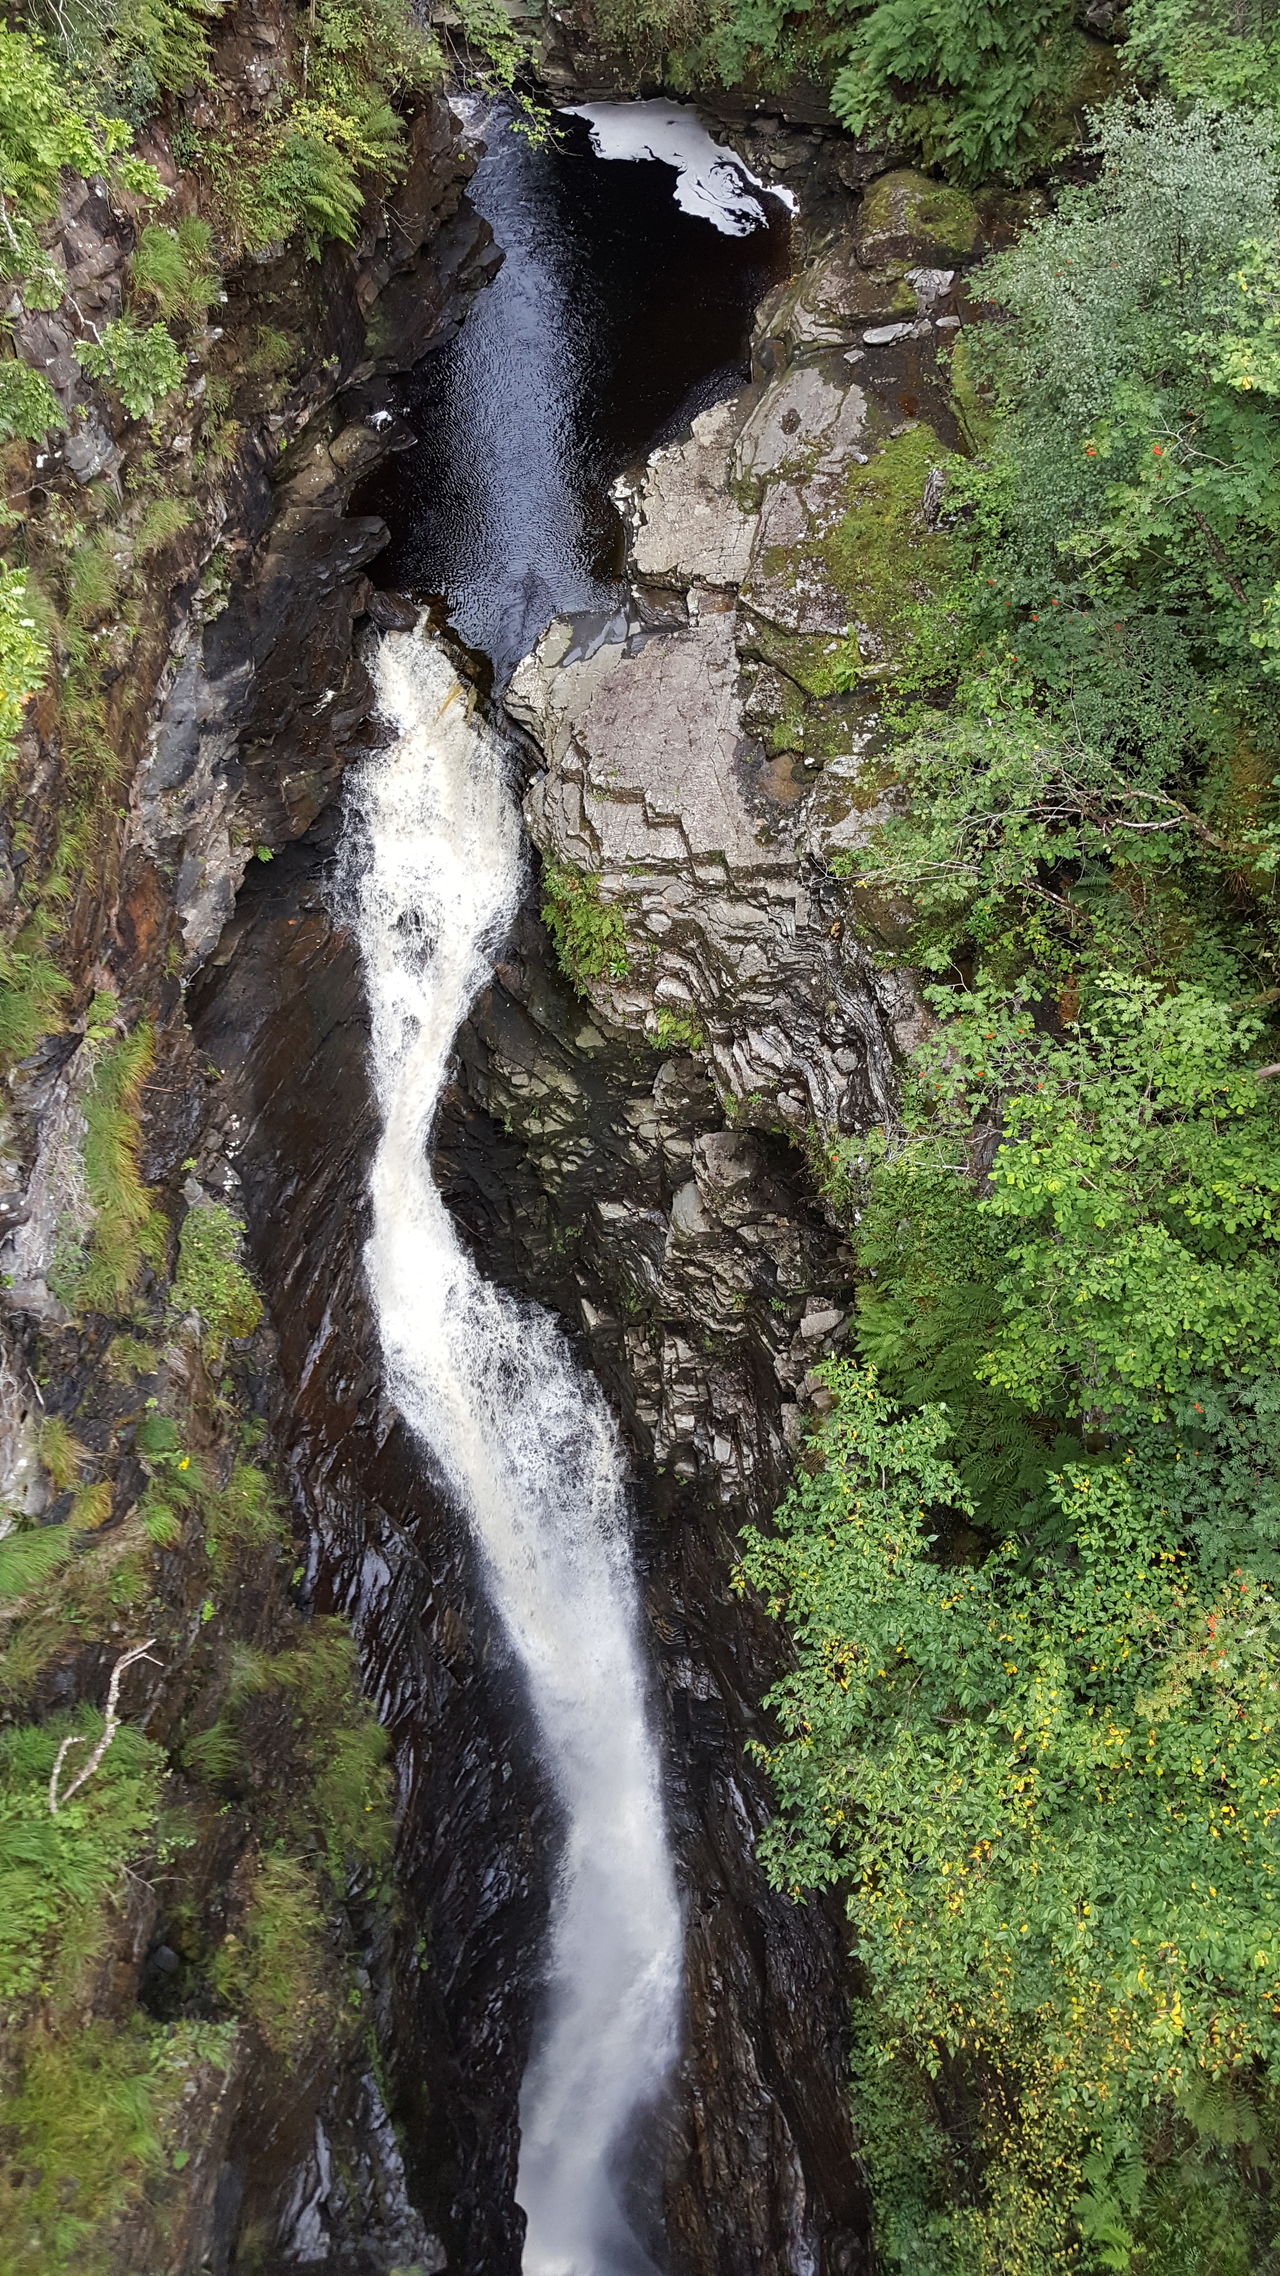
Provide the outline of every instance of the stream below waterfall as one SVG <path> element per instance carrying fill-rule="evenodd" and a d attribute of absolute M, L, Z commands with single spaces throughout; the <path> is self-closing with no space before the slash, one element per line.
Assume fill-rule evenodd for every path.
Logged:
<path fill-rule="evenodd" d="M 432 1173 L 432 1135 L 457 1033 L 487 981 L 528 882 L 513 756 L 424 618 L 415 631 L 384 633 L 374 667 L 379 710 L 394 739 L 352 782 L 339 858 L 338 903 L 359 944 L 370 1017 L 372 1074 L 381 1130 L 370 1176 L 371 1229 L 364 1255 L 388 1393 L 473 1535 L 489 1594 L 523 1680 L 534 1740 L 560 1811 L 550 1919 L 531 2057 L 521 2093 L 517 2198 L 527 2221 L 524 2276 L 651 2276 L 661 2252 L 636 2169 L 636 2144 L 678 2058 L 681 2022 L 681 1923 L 631 1561 L 626 1463 L 608 1406 L 549 1314 L 484 1278 L 455 1228 Z M 550 147 L 530 148 L 502 114 L 490 114 L 471 195 L 506 258 L 455 339 L 403 383 L 403 404 L 419 438 L 363 495 L 393 531 L 379 578 L 442 601 L 457 637 L 488 662 L 498 688 L 554 615 L 595 613 L 602 628 L 620 601 L 621 531 L 607 489 L 622 466 L 742 378 L 751 310 L 785 256 L 785 214 L 689 118 L 655 103 L 564 120 Z"/>

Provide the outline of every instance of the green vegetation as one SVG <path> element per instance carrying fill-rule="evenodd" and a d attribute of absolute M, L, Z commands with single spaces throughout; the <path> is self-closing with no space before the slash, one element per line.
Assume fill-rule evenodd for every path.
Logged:
<path fill-rule="evenodd" d="M 1224 2084 L 1259 2125 L 1255 2065 L 1276 2059 L 1280 1980 L 1273 1937 L 1274 1828 L 1280 1819 L 1280 1610 L 1269 1588 L 1239 1570 L 1213 1584 L 1172 1541 L 1165 1510 L 1134 1457 L 1066 1465 L 1049 1490 L 1072 1555 L 1027 1565 L 1015 1540 L 976 1566 L 936 1556 L 936 1540 L 975 1510 L 945 1450 L 950 1417 L 939 1405 L 902 1415 L 878 1392 L 874 1373 L 835 1363 L 824 1372 L 837 1404 L 814 1446 L 819 1464 L 782 1507 L 778 1539 L 750 1538 L 744 1571 L 786 1615 L 799 1650 L 798 1670 L 771 1695 L 787 1738 L 768 1758 L 782 1809 L 764 1852 L 777 1880 L 799 1889 L 844 1879 L 858 1955 L 873 1982 L 882 2060 L 985 2094 L 984 2069 L 1034 2081 L 1031 2097 L 1014 2099 L 984 2179 L 990 2202 L 979 2225 L 971 2208 L 926 2227 L 944 2267 L 1059 2267 L 1075 2213 L 1084 2236 L 1133 2246 L 1117 2172 L 1139 2157 L 1152 2106 L 1183 2114 Z M 1048 2172 L 1035 2170 L 1047 2119 L 1056 2155 Z M 1258 2171 L 1253 2237 L 1267 2234 Z M 1127 2217 L 1141 2218 L 1141 2162 Z"/>
<path fill-rule="evenodd" d="M 166 2164 L 166 2138 L 177 2135 L 183 2116 L 183 2088 L 205 2064 L 226 2072 L 233 2049 L 233 2034 L 203 2022 L 182 2022 L 163 2029 L 136 2017 L 121 2025 L 96 2020 L 72 2033 L 42 2031 L 32 2042 L 19 2088 L 0 2105 L 0 2136 L 5 2142 L 8 2185 L 0 2198 L 0 2253 L 11 2276 L 106 2276 L 114 2265 L 110 2234 L 121 2216 L 139 2216 Z"/>
<path fill-rule="evenodd" d="M 131 286 L 135 295 L 149 299 L 162 319 L 203 320 L 219 292 L 220 279 L 212 258 L 212 232 L 208 222 L 195 215 L 182 218 L 173 229 L 152 223 L 142 228 L 129 264 Z"/>
<path fill-rule="evenodd" d="M 0 359 L 0 443 L 17 437 L 42 443 L 51 430 L 64 428 L 65 421 L 60 404 L 46 378 L 16 356 Z"/>
<path fill-rule="evenodd" d="M 203 1204 L 189 1209 L 180 1229 L 178 1263 L 172 1291 L 172 1309 L 178 1314 L 196 1312 L 204 1325 L 208 1354 L 216 1359 L 227 1339 L 251 1335 L 262 1317 L 262 1302 L 239 1256 L 244 1227 L 223 1204 Z"/>
<path fill-rule="evenodd" d="M 4 1512 L 0 1571 L 0 2265 L 15 2276 L 118 2276 L 120 2257 L 157 2266 L 188 2249 L 183 2182 L 231 2065 L 255 2065 L 255 2094 L 304 2057 L 330 2064 L 363 2033 L 350 1901 L 379 1905 L 392 1828 L 385 1737 L 363 1696 L 351 1638 L 337 1622 L 308 1623 L 293 1602 L 288 1516 L 261 1449 L 247 1339 L 262 1316 L 235 1216 L 218 1202 L 180 1212 L 168 1122 L 182 949 L 164 934 L 164 879 L 128 854 L 131 785 L 166 656 L 173 598 L 197 582 L 243 430 L 285 406 L 289 381 L 338 369 L 301 317 L 311 283 L 249 280 L 249 301 L 286 328 L 242 316 L 227 273 L 245 251 L 288 243 L 314 255 L 365 230 L 405 170 L 416 93 L 442 81 L 442 55 L 410 0 L 306 0 L 249 103 L 214 68 L 228 0 L 19 0 L 0 29 L 0 429 L 6 564 L 0 571 L 0 778 L 9 795 L 0 893 L 0 1073 L 69 1027 L 51 1125 L 50 1182 L 63 1207 L 49 1279 L 70 1318 L 27 1316 L 4 1364 L 46 1401 L 19 1450 L 47 1501 L 39 1517 Z M 69 282 L 103 212 L 104 187 L 119 253 L 119 301 Z M 513 71 L 522 47 L 504 11 L 485 3 L 464 11 L 493 75 Z M 153 1895 L 180 1964 L 174 1977 L 137 1976 Z M 64 249 L 56 218 L 76 175 L 93 178 L 94 197 Z M 71 365 L 27 319 L 43 309 L 72 343 Z M 172 154 L 181 179 L 169 192 L 138 145 Z M 229 574 L 230 546 L 203 579 L 201 601 Z M 131 960 L 127 1012 L 105 977 Z M 150 1637 L 148 1669 L 112 1675 Z"/>
<path fill-rule="evenodd" d="M 79 343 L 76 352 L 80 364 L 92 376 L 113 386 L 131 419 L 146 419 L 181 383 L 185 369 L 181 353 L 164 323 L 158 321 L 143 329 L 125 317 L 105 324 L 100 341 Z"/>
<path fill-rule="evenodd" d="M 0 567 L 0 768 L 7 768 L 9 747 L 21 724 L 27 702 L 46 674 L 49 658 L 48 647 L 33 611 L 25 570 Z"/>
<path fill-rule="evenodd" d="M 120 1311 L 132 1294 L 144 1261 L 162 1264 L 167 1236 L 165 1222 L 141 1176 L 139 1166 L 141 1094 L 154 1060 L 154 1035 L 149 1023 L 143 1022 L 103 1052 L 84 1102 L 83 1172 L 86 1196 L 93 1221 L 79 1254 L 64 1262 L 59 1273 L 59 1294 L 72 1310 Z"/>
<path fill-rule="evenodd" d="M 584 983 L 597 978 L 624 979 L 630 970 L 624 919 L 620 909 L 601 901 L 599 876 L 548 860 L 543 869 L 541 915 L 553 941 L 561 968 L 576 988 L 585 993 Z"/>
<path fill-rule="evenodd" d="M 226 1937 L 214 1963 L 214 1981 L 221 1995 L 241 2008 L 273 2053 L 293 2064 L 333 2028 L 333 1984 L 323 1917 L 312 1878 L 300 1862 L 281 1854 L 260 1859 L 254 1874 L 242 1933 Z"/>
<path fill-rule="evenodd" d="M 657 1010 L 653 1040 L 655 1048 L 661 1051 L 681 1051 L 696 1053 L 703 1049 L 704 1037 L 695 1017 L 691 1015 L 680 1015 L 664 1007 Z"/>
<path fill-rule="evenodd" d="M 228 1708 L 240 1765 L 257 1760 L 253 1732 L 278 1725 L 282 1704 L 288 1704 L 288 1740 L 277 1736 L 270 1776 L 275 1785 L 290 1753 L 296 1754 L 298 1775 L 283 1786 L 276 1799 L 274 1826 L 277 1840 L 294 1853 L 320 1835 L 330 1894 L 340 1893 L 351 1870 L 381 1868 L 389 1852 L 391 1827 L 386 1735 L 362 1695 L 353 1642 L 346 1626 L 336 1619 L 315 1619 L 296 1646 L 269 1656 L 241 1653 L 233 1669 Z"/>
<path fill-rule="evenodd" d="M 441 85 L 445 62 L 436 37 L 408 0 L 315 0 L 309 12 L 306 70 L 302 81 L 256 130 L 242 129 L 233 150 L 220 138 L 200 132 L 192 150 L 219 236 L 228 251 L 259 250 L 300 233 L 309 252 L 317 256 L 327 238 L 353 242 L 373 186 L 381 195 L 402 175 L 406 162 L 404 127 L 396 103 Z M 462 38 L 483 77 L 510 88 L 525 57 L 525 44 L 497 0 L 464 0 L 457 13 Z"/>
<path fill-rule="evenodd" d="M 1269 0 L 1129 0 L 1125 59 L 1133 70 L 1163 81 L 1174 94 L 1252 107 L 1280 104 L 1280 28 Z"/>
<path fill-rule="evenodd" d="M 856 2090 L 886 2264 L 919 2276 L 1261 2275 L 1280 2266 L 1267 2189 L 1280 2135 L 1280 1992 L 1274 1938 L 1280 1587 L 1280 1049 L 1277 1041 L 1280 736 L 1275 617 L 1280 582 L 1279 155 L 1274 115 L 1140 98 L 1097 114 L 1093 172 L 976 277 L 992 318 L 966 341 L 974 459 L 947 463 L 947 559 L 900 604 L 880 679 L 888 728 L 884 769 L 904 794 L 848 869 L 851 894 L 910 906 L 903 958 L 925 973 L 933 1032 L 911 1061 L 894 1121 L 863 1138 L 814 1133 L 814 1171 L 858 1256 L 857 1359 L 827 1369 L 829 1402 L 772 1539 L 749 1536 L 742 1570 L 792 1632 L 797 1662 L 773 1696 L 781 1737 L 767 1757 L 780 1803 L 765 1855 L 781 1887 L 840 1886 L 862 1972 Z"/>
<path fill-rule="evenodd" d="M 47 1998 L 74 1997 L 77 1972 L 90 1961 L 104 1931 L 103 1910 L 118 1889 L 123 1867 L 135 1859 L 154 1831 L 164 1759 L 159 1749 L 124 1723 L 91 1778 L 54 1816 L 49 1809 L 47 1788 L 61 1738 L 73 1731 L 94 1739 L 102 1732 L 102 1716 L 89 1712 L 0 1732 L 0 2007 L 8 2010 L 40 1986 Z M 46 1528 L 17 1540 L 34 1543 L 66 1529 Z"/>
<path fill-rule="evenodd" d="M 1015 178 L 1030 168 L 1061 135 L 1060 115 L 1078 56 L 1072 9 L 1060 0 L 878 0 L 850 32 L 832 92 L 833 109 L 851 133 L 907 143 L 926 163 L 975 181 L 1000 171 Z"/>
<path fill-rule="evenodd" d="M 1261 108 L 1280 104 L 1280 34 L 1270 0 L 1131 0 L 1107 33 L 1113 47 L 1087 35 L 1091 12 L 1069 0 L 828 0 L 798 8 L 777 0 L 593 0 L 589 17 L 600 38 L 642 68 L 662 71 L 670 84 L 696 89 L 717 78 L 725 85 L 780 90 L 799 76 L 827 83 L 835 113 L 852 134 L 868 137 L 965 183 L 1019 182 L 1062 154 L 1078 139 L 1081 106 L 1116 90 L 1126 73 L 1139 88 L 1158 84 L 1176 95 Z"/>

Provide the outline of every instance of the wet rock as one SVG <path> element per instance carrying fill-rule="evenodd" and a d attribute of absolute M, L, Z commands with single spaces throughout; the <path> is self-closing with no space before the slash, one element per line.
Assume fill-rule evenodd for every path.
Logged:
<path fill-rule="evenodd" d="M 867 408 L 864 391 L 852 381 L 847 366 L 802 363 L 785 373 L 763 393 L 743 425 L 736 447 L 734 472 L 759 497 L 765 484 L 781 479 L 840 474 L 861 449 Z"/>
<path fill-rule="evenodd" d="M 416 605 L 406 597 L 397 593 L 371 589 L 367 597 L 366 612 L 371 622 L 378 631 L 411 629 L 418 619 L 419 611 Z"/>
<path fill-rule="evenodd" d="M 910 284 L 896 267 L 868 268 L 860 260 L 852 231 L 846 230 L 794 279 L 778 287 L 759 307 L 756 325 L 757 354 L 769 343 L 768 375 L 775 373 L 784 361 L 833 347 L 852 345 L 864 326 L 914 316 L 918 306 Z"/>
<path fill-rule="evenodd" d="M 261 524 L 252 544 L 240 539 L 224 603 L 202 628 L 190 621 L 175 634 L 167 684 L 134 791 L 141 849 L 171 880 L 189 972 L 208 955 L 231 916 L 235 896 L 256 847 L 273 850 L 306 832 L 327 806 L 346 767 L 378 742 L 371 685 L 353 636 L 366 611 L 403 623 L 406 605 L 389 595 L 372 600 L 364 569 L 387 541 L 383 522 L 346 513 L 353 491 L 374 464 L 412 439 L 359 337 L 346 350 L 355 378 L 313 418 L 280 457 L 256 502 Z M 414 168 L 435 167 L 433 198 L 419 182 L 409 206 L 430 242 L 424 254 L 398 209 L 395 248 L 361 277 L 359 297 L 377 353 L 409 360 L 455 327 L 489 260 L 488 232 L 475 216 L 455 213 L 432 237 L 433 218 L 456 201 L 464 168 L 446 106 L 439 104 L 414 127 Z M 413 285 L 396 320 L 385 296 L 402 277 Z"/>

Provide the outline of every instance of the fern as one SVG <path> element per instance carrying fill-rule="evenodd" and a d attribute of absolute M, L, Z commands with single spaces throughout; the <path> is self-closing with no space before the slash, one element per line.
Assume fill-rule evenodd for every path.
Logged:
<path fill-rule="evenodd" d="M 212 232 L 207 222 L 192 215 L 181 220 L 174 229 L 151 223 L 142 229 L 129 265 L 132 290 L 137 297 L 147 299 L 162 319 L 203 320 L 220 289 L 220 278 L 212 257 Z"/>
<path fill-rule="evenodd" d="M 50 430 L 62 430 L 66 423 L 61 406 L 46 378 L 16 355 L 0 359 L 0 442 L 18 437 L 37 442 L 44 440 Z"/>

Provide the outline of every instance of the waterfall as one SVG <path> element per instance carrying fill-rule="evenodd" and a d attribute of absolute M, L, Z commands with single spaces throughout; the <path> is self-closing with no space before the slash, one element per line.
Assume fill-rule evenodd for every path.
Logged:
<path fill-rule="evenodd" d="M 361 945 L 371 1017 L 371 1057 L 382 1127 L 371 1177 L 372 1228 L 365 1252 L 389 1393 L 473 1526 L 494 1603 L 525 1677 L 539 1745 L 563 1806 L 564 1836 L 554 1886 L 544 2004 L 522 2093 L 518 2196 L 527 2216 L 524 2276 L 639 2276 L 650 2267 L 622 2213 L 616 2188 L 635 2119 L 660 2091 L 677 2051 L 682 1935 L 642 1672 L 622 1455 L 606 1404 L 548 1314 L 483 1280 L 460 1240 L 433 1178 L 429 1140 L 456 1033 L 484 983 L 519 900 L 524 842 L 503 743 L 481 722 L 442 648 L 422 629 L 383 636 L 376 667 L 381 712 L 397 734 L 392 746 L 360 767 L 351 788 L 339 890 Z"/>

